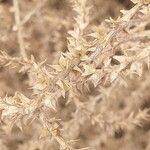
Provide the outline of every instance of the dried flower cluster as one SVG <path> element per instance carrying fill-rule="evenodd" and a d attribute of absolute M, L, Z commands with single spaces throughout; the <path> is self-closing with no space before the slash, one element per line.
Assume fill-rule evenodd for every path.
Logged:
<path fill-rule="evenodd" d="M 1 50 L 0 57 L 1 94 L 0 103 L 0 150 L 66 150 L 84 149 L 103 150 L 118 150 L 131 149 L 146 150 L 150 149 L 150 79 L 149 75 L 150 57 L 150 0 L 131 0 L 132 9 L 127 10 L 121 10 L 121 15 L 117 18 L 118 13 L 114 11 L 112 18 L 101 20 L 106 12 L 98 12 L 94 10 L 98 3 L 106 5 L 104 1 L 77 0 L 64 1 L 52 0 L 37 1 L 17 0 L 7 1 L 3 0 L 0 5 L 0 18 L 4 19 L 0 27 L 0 46 Z M 116 10 L 121 7 L 118 1 L 109 1 L 114 5 L 119 7 Z M 98 10 L 103 8 L 97 8 Z"/>

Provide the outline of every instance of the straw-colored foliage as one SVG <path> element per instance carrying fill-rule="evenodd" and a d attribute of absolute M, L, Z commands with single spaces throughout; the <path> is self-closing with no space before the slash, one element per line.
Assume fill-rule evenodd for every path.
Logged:
<path fill-rule="evenodd" d="M 150 0 L 132 0 L 130 1 L 122 0 L 39 0 L 0 0 L 0 97 L 0 150 L 73 150 L 77 149 L 108 150 L 150 150 L 150 73 L 149 69 L 150 65 Z"/>

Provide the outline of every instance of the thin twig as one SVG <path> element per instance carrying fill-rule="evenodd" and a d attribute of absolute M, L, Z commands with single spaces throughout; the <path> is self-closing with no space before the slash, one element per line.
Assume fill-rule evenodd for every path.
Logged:
<path fill-rule="evenodd" d="M 23 19 L 21 22 L 20 26 L 21 24 L 21 26 L 28 22 L 36 13 L 36 11 L 37 13 L 42 6 L 43 8 L 43 5 L 48 1 L 46 0 L 42 0 L 44 1 L 40 1 L 35 8 L 28 13 Z"/>
<path fill-rule="evenodd" d="M 27 55 L 25 50 L 25 46 L 23 36 L 23 30 L 21 24 L 20 13 L 19 4 L 18 0 L 13 0 L 14 12 L 15 21 L 17 29 L 17 33 L 18 43 L 20 48 L 20 52 L 23 58 L 26 59 L 27 59 Z"/>

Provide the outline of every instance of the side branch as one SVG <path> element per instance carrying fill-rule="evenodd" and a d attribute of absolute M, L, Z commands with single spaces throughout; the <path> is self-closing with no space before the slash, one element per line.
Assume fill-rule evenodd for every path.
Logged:
<path fill-rule="evenodd" d="M 22 32 L 23 34 L 23 30 L 21 24 L 20 15 L 19 4 L 18 0 L 13 0 L 14 9 L 14 13 L 15 21 L 17 29 L 17 33 L 18 43 L 20 48 L 20 52 L 23 58 L 26 59 L 27 59 L 27 55 L 25 50 L 25 46 L 23 36 Z"/>

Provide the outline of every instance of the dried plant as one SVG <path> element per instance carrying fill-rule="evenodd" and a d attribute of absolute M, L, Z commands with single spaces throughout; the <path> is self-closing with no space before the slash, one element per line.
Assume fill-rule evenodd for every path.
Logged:
<path fill-rule="evenodd" d="M 30 2 L 32 10 L 26 13 L 28 9 L 24 5 L 26 1 L 13 0 L 13 3 L 8 4 L 9 10 L 14 16 L 9 21 L 13 24 L 11 36 L 7 38 L 7 34 L 11 31 L 7 29 L 3 29 L 6 33 L 0 36 L 0 42 L 6 42 L 11 39 L 16 39 L 15 43 L 19 52 L 12 53 L 8 48 L 1 48 L 0 63 L 2 70 L 3 78 L 7 81 L 8 75 L 11 74 L 10 82 L 12 82 L 9 87 L 12 92 L 8 92 L 6 86 L 1 85 L 2 91 L 0 102 L 0 145 L 0 149 L 37 150 L 37 149 L 44 150 L 50 149 L 55 150 L 59 149 L 63 150 L 88 149 L 92 149 L 96 150 L 103 149 L 107 150 L 122 149 L 137 149 L 133 144 L 139 144 L 140 137 L 144 139 L 144 144 L 138 150 L 148 150 L 150 146 L 149 136 L 150 138 L 150 108 L 149 110 L 150 98 L 149 92 L 150 84 L 149 74 L 150 56 L 150 32 L 149 28 L 150 22 L 150 0 L 131 0 L 134 5 L 130 10 L 121 10 L 121 16 L 116 19 L 110 18 L 105 20 L 98 24 L 95 20 L 99 14 L 93 11 L 92 1 L 84 0 L 59 1 L 55 0 L 39 2 L 35 1 Z M 64 2 L 62 17 L 55 9 L 55 4 L 58 10 Z M 1 4 L 0 11 L 4 11 L 5 4 Z M 115 0 L 116 5 L 121 6 Z M 65 27 L 64 31 L 58 31 Z M 32 50 L 32 46 L 38 50 Z M 122 143 L 126 144 L 125 148 L 123 147 Z M 49 7 L 53 7 L 53 12 Z M 67 13 L 70 18 L 66 18 Z M 45 51 L 50 48 L 49 52 Z M 67 40 L 64 40 L 67 35 Z M 73 20 L 70 19 L 74 16 Z"/>

